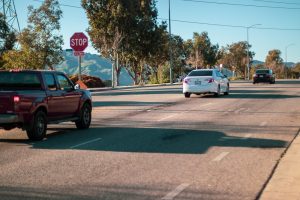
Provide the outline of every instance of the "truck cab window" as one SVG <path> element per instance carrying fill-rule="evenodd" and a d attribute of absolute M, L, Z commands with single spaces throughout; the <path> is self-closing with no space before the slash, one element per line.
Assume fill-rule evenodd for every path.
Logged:
<path fill-rule="evenodd" d="M 55 81 L 53 74 L 45 74 L 45 79 L 47 86 L 49 90 L 57 90 L 56 82 Z"/>
<path fill-rule="evenodd" d="M 58 80 L 60 87 L 61 90 L 69 91 L 73 89 L 73 85 L 68 81 L 67 77 L 66 77 L 63 75 L 59 75 L 61 74 L 57 75 Z"/>

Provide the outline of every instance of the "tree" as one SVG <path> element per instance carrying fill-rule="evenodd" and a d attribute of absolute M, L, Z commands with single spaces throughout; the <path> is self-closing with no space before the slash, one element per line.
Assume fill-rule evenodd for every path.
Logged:
<path fill-rule="evenodd" d="M 194 68 L 210 67 L 216 64 L 217 60 L 218 50 L 219 49 L 218 45 L 215 45 L 211 44 L 209 37 L 207 32 L 202 32 L 201 34 L 197 33 L 194 33 L 193 38 L 193 40 L 188 40 L 185 46 L 190 48 L 188 51 L 189 53 L 187 62 L 191 64 L 196 67 Z"/>
<path fill-rule="evenodd" d="M 283 59 L 279 56 L 281 55 L 281 51 L 277 49 L 274 49 L 269 51 L 267 57 L 266 55 L 265 63 L 268 68 L 273 70 L 273 72 L 275 72 L 277 77 L 280 78 L 284 78 L 285 66 L 284 68 Z"/>
<path fill-rule="evenodd" d="M 127 55 L 123 61 L 123 65 L 132 77 L 136 84 L 142 84 L 148 81 L 148 79 L 152 72 L 156 70 L 158 63 L 161 59 L 165 57 L 165 47 L 168 41 L 168 35 L 166 31 L 166 24 L 163 22 L 160 26 L 157 22 L 157 12 L 156 5 L 154 0 L 146 0 L 142 1 L 139 1 L 139 7 L 135 8 L 136 12 L 135 20 L 128 36 L 123 44 L 123 51 L 125 51 Z M 131 65 L 127 65 L 124 63 L 131 63 Z M 153 62 L 155 58 L 157 62 Z"/>
<path fill-rule="evenodd" d="M 166 29 L 167 26 L 164 22 L 162 25 L 158 26 L 152 34 L 151 40 L 154 47 L 148 57 L 146 54 L 144 59 L 148 60 L 147 61 L 147 64 L 150 66 L 151 70 L 151 74 L 150 79 L 151 83 L 161 83 L 165 81 L 167 81 L 161 76 L 164 76 L 160 73 L 161 71 L 162 66 L 168 65 L 167 64 L 168 59 L 169 61 L 169 35 Z M 143 57 L 142 53 L 140 56 Z"/>
<path fill-rule="evenodd" d="M 60 25 L 59 21 L 62 16 L 62 12 L 59 6 L 58 0 L 45 0 L 39 8 L 35 9 L 31 6 L 28 7 L 29 16 L 28 19 L 28 26 L 22 31 L 18 37 L 18 41 L 20 45 L 20 50 L 16 50 L 10 51 L 4 55 L 4 59 L 7 63 L 5 64 L 6 68 L 13 68 L 15 67 L 29 69 L 44 69 L 48 68 L 53 69 L 53 65 L 59 64 L 63 60 L 62 51 L 63 40 L 62 36 L 57 34 L 60 29 Z"/>
<path fill-rule="evenodd" d="M 127 35 L 133 24 L 133 17 L 135 13 L 134 8 L 138 6 L 137 1 L 108 0 L 82 0 L 82 5 L 86 12 L 87 16 L 89 20 L 89 24 L 88 33 L 92 41 L 94 48 L 98 50 L 103 57 L 110 58 L 113 62 L 113 67 L 116 71 L 117 77 L 117 83 L 121 68 L 117 64 L 117 54 L 119 53 L 122 42 Z M 113 75 L 116 72 L 112 71 Z"/>
<path fill-rule="evenodd" d="M 218 62 L 224 64 L 225 66 L 229 66 L 235 70 L 237 75 L 243 75 L 245 79 L 246 78 L 247 66 L 247 42 L 243 41 L 239 41 L 241 42 L 234 43 L 230 45 L 227 45 L 227 47 L 223 47 L 219 52 L 220 58 Z M 248 56 L 250 60 L 250 62 L 255 54 L 256 53 L 249 51 L 249 52 Z M 248 44 L 250 49 L 251 45 Z"/>
<path fill-rule="evenodd" d="M 183 75 L 184 72 L 183 72 L 185 64 L 186 64 L 185 61 L 187 53 L 186 53 L 183 39 L 179 36 L 173 35 L 170 41 L 172 43 L 170 44 L 172 49 L 173 67 L 174 77 L 178 77 L 182 75 Z"/>
<path fill-rule="evenodd" d="M 5 52 L 13 49 L 16 41 L 16 36 L 14 32 L 10 29 L 6 22 L 3 14 L 1 12 L 0 15 L 0 69 L 2 68 L 4 64 L 3 57 L 2 57 Z"/>
<path fill-rule="evenodd" d="M 109 58 L 113 61 L 113 67 L 117 75 L 117 85 L 118 83 L 118 78 L 122 67 L 126 68 L 136 84 L 139 76 L 141 81 L 143 81 L 144 68 L 147 67 L 146 62 L 150 57 L 154 55 L 158 43 L 154 40 L 161 31 L 161 27 L 156 24 L 157 12 L 154 0 L 132 0 L 128 1 L 122 0 L 82 0 L 82 6 L 86 11 L 89 21 L 89 27 L 88 31 L 93 45 L 104 57 Z"/>
<path fill-rule="evenodd" d="M 300 63 L 296 63 L 294 67 L 291 69 L 291 73 L 293 78 L 300 78 Z"/>

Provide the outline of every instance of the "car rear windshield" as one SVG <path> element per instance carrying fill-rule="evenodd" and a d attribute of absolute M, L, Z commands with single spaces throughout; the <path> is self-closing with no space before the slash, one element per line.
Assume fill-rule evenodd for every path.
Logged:
<path fill-rule="evenodd" d="M 187 75 L 190 76 L 212 76 L 212 71 L 211 70 L 207 70 L 199 71 L 201 70 L 197 71 L 192 71 Z"/>
<path fill-rule="evenodd" d="M 267 74 L 271 72 L 267 69 L 262 69 L 260 70 L 256 70 L 256 74 Z"/>
<path fill-rule="evenodd" d="M 40 90 L 41 88 L 41 83 L 39 79 L 38 74 L 34 73 L 26 72 L 0 72 L 0 90 L 7 90 L 5 89 L 12 90 Z"/>

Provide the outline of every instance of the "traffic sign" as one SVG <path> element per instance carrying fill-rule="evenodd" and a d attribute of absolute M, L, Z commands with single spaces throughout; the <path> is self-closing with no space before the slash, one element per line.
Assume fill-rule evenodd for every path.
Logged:
<path fill-rule="evenodd" d="M 80 51 L 75 51 L 73 52 L 74 56 L 84 56 L 84 52 Z"/>
<path fill-rule="evenodd" d="M 73 34 L 70 39 L 70 46 L 74 51 L 83 52 L 88 45 L 88 39 L 86 35 L 82 32 L 77 32 Z"/>

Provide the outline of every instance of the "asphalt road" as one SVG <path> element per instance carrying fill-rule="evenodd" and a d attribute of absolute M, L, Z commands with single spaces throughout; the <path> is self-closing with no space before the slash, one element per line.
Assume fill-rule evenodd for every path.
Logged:
<path fill-rule="evenodd" d="M 256 199 L 268 180 L 273 170 L 287 147 L 298 132 L 300 125 L 300 81 L 279 80 L 274 84 L 258 84 L 254 85 L 249 82 L 232 82 L 229 96 L 193 95 L 187 100 L 182 94 L 180 85 L 102 91 L 93 93 L 94 108 L 92 125 L 89 130 L 76 130 L 74 124 L 70 123 L 49 126 L 46 139 L 39 142 L 32 142 L 27 140 L 25 132 L 16 129 L 9 131 L 0 130 L 0 199 L 56 199 L 60 200 L 69 199 L 149 200 L 165 199 L 196 200 L 236 199 L 251 200 Z"/>

